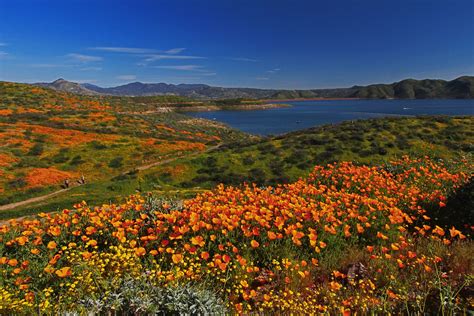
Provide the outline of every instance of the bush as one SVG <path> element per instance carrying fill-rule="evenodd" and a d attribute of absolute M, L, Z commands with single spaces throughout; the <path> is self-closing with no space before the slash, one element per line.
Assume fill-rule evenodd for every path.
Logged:
<path fill-rule="evenodd" d="M 27 155 L 35 156 L 39 156 L 43 153 L 44 149 L 44 145 L 41 143 L 35 143 L 35 145 L 28 151 Z"/>
<path fill-rule="evenodd" d="M 97 141 L 93 141 L 88 144 L 94 149 L 98 150 L 102 150 L 107 148 L 107 145 L 104 144 Z"/>
<path fill-rule="evenodd" d="M 119 156 L 114 158 L 109 162 L 108 166 L 115 169 L 120 168 L 123 166 L 123 157 Z"/>
<path fill-rule="evenodd" d="M 248 173 L 249 180 L 256 183 L 261 184 L 265 182 L 266 175 L 264 171 L 262 169 L 258 168 L 252 168 Z"/>
<path fill-rule="evenodd" d="M 242 161 L 244 165 L 248 165 L 246 166 L 254 164 L 255 160 L 252 156 L 245 156 Z"/>
<path fill-rule="evenodd" d="M 78 156 L 73 157 L 69 164 L 72 166 L 74 166 L 79 165 L 85 162 L 80 155 L 76 155 Z"/>
<path fill-rule="evenodd" d="M 22 177 L 18 177 L 20 178 L 17 178 L 8 182 L 8 187 L 12 189 L 19 189 L 24 188 L 27 184 L 26 180 Z"/>

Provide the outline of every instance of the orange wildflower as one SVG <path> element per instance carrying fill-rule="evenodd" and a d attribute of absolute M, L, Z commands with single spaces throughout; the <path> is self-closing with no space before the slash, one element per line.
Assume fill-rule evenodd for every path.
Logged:
<path fill-rule="evenodd" d="M 145 255 L 146 253 L 146 252 L 145 248 L 141 247 L 135 249 L 135 254 L 140 257 L 141 256 Z"/>
<path fill-rule="evenodd" d="M 177 264 L 181 262 L 183 258 L 183 255 L 181 254 L 173 254 L 172 256 L 172 260 L 174 264 Z"/>
<path fill-rule="evenodd" d="M 63 278 L 67 277 L 72 275 L 72 271 L 70 267 L 63 267 L 63 268 L 56 270 L 55 273 L 58 277 Z"/>

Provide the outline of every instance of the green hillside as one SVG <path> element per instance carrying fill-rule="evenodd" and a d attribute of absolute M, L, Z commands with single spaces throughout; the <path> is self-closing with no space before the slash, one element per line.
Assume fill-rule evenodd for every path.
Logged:
<path fill-rule="evenodd" d="M 379 165 L 407 154 L 413 157 L 428 155 L 436 159 L 440 158 L 446 160 L 465 158 L 472 162 L 474 138 L 474 117 L 431 117 L 371 119 L 317 127 L 270 138 L 256 139 L 245 139 L 230 142 L 208 152 L 187 156 L 144 170 L 130 172 L 75 188 L 65 195 L 59 195 L 44 202 L 7 211 L 1 212 L 0 216 L 4 218 L 42 211 L 51 211 L 75 203 L 84 199 L 95 204 L 111 201 L 119 201 L 129 194 L 139 191 L 145 192 L 152 191 L 161 196 L 183 197 L 192 195 L 203 190 L 212 188 L 220 183 L 239 185 L 244 182 L 253 182 L 259 185 L 274 185 L 293 181 L 306 174 L 316 165 L 322 165 L 336 161 L 351 161 L 373 165 Z"/>
<path fill-rule="evenodd" d="M 439 80 L 419 80 L 409 79 L 391 84 L 381 84 L 371 85 L 364 87 L 357 87 L 357 91 L 351 95 L 352 97 L 365 98 L 370 98 L 383 99 L 387 98 L 406 99 L 418 99 L 451 98 L 455 99 L 474 98 L 474 77 L 464 76 L 451 81 Z"/>
<path fill-rule="evenodd" d="M 219 183 L 237 184 L 246 181 L 251 181 L 260 184 L 275 184 L 294 180 L 308 172 L 313 166 L 339 161 L 353 161 L 357 163 L 379 164 L 406 154 L 414 156 L 427 155 L 437 158 L 449 159 L 461 156 L 471 156 L 474 149 L 474 116 L 466 117 L 438 117 L 392 118 L 362 120 L 334 125 L 327 125 L 290 133 L 284 135 L 252 142 L 235 143 L 223 146 L 211 152 L 181 163 L 193 172 L 187 173 L 187 179 L 175 184 L 186 187 L 201 186 L 213 186 Z"/>
<path fill-rule="evenodd" d="M 249 136 L 219 123 L 193 118 L 171 111 L 159 111 L 163 107 L 192 101 L 183 97 L 165 96 L 132 98 L 128 97 L 84 96 L 21 84 L 2 82 L 0 88 L 0 205 L 12 203 L 58 190 L 67 178 L 73 186 L 83 175 L 88 182 L 97 183 L 141 167 L 179 157 L 204 151 L 219 144 L 247 138 Z"/>

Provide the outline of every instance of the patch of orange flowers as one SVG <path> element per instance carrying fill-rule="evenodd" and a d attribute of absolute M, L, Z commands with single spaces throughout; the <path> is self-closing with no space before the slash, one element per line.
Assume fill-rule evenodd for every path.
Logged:
<path fill-rule="evenodd" d="M 248 313 L 255 310 L 266 313 L 308 313 L 366 311 L 411 299 L 405 290 L 391 286 L 389 273 L 382 277 L 381 266 L 401 274 L 428 276 L 438 269 L 442 258 L 417 252 L 413 247 L 413 238 L 429 238 L 446 245 L 465 236 L 454 227 L 447 231 L 440 227 L 416 226 L 427 215 L 424 206 L 446 200 L 447 195 L 470 179 L 470 172 L 451 172 L 443 165 L 427 158 L 415 160 L 406 157 L 387 168 L 360 166 L 348 162 L 316 167 L 308 177 L 290 184 L 264 188 L 246 184 L 239 188 L 220 185 L 214 190 L 185 201 L 183 207 L 175 208 L 165 202 L 155 206 L 140 196 L 133 196 L 124 204 L 91 208 L 84 202 L 75 206 L 75 210 L 65 210 L 56 214 L 44 214 L 18 222 L 14 221 L 0 229 L 0 237 L 4 245 L 0 260 L 3 292 L 14 293 L 37 309 L 47 310 L 49 299 L 68 302 L 70 309 L 84 292 L 100 294 L 111 289 L 98 286 L 102 284 L 117 284 L 117 279 L 126 276 L 149 278 L 161 286 L 192 281 L 209 283 L 236 313 Z M 321 263 L 334 252 L 349 245 L 360 248 L 371 261 L 366 262 L 371 275 L 357 280 L 349 271 L 333 271 L 328 275 L 322 275 Z"/>
<path fill-rule="evenodd" d="M 9 166 L 13 163 L 18 161 L 18 159 L 8 154 L 2 153 L 0 153 L 0 167 L 7 167 Z"/>
<path fill-rule="evenodd" d="M 27 187 L 36 187 L 52 185 L 61 183 L 67 179 L 72 179 L 76 174 L 69 172 L 59 170 L 53 167 L 48 168 L 36 168 L 32 169 L 26 174 L 25 179 L 27 183 Z"/>

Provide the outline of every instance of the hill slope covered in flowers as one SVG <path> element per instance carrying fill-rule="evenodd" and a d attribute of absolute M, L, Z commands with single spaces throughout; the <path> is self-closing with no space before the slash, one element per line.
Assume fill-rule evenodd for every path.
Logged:
<path fill-rule="evenodd" d="M 135 313 L 205 312 L 213 314 L 242 312 L 287 313 L 348 313 L 352 312 L 433 313 L 448 313 L 466 311 L 472 304 L 472 254 L 474 247 L 467 235 L 471 228 L 441 227 L 429 216 L 433 210 L 442 212 L 451 197 L 472 178 L 473 165 L 466 161 L 444 163 L 427 158 L 411 159 L 405 158 L 380 167 L 373 167 L 345 162 L 316 167 L 308 176 L 292 183 L 270 187 L 246 185 L 240 187 L 220 186 L 181 204 L 157 199 L 151 196 L 132 196 L 125 204 L 91 207 L 84 203 L 55 214 L 42 214 L 20 222 L 13 221 L 1 228 L 0 268 L 0 309 L 2 313 L 25 313 L 92 312 L 105 314 L 112 311 Z"/>
<path fill-rule="evenodd" d="M 73 185 L 83 174 L 87 181 L 96 183 L 107 180 L 141 166 L 175 157 L 204 151 L 208 148 L 233 139 L 245 139 L 246 135 L 215 122 L 195 119 L 173 112 L 159 112 L 160 108 L 166 105 L 190 101 L 179 97 L 165 96 L 134 98 L 130 97 L 84 96 L 16 83 L 0 82 L 0 205 L 12 203 L 48 193 L 59 189 L 65 179 L 69 179 Z M 109 199 L 112 192 L 108 192 L 108 196 L 102 192 L 102 201 Z"/>

